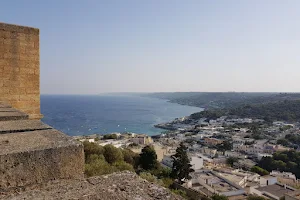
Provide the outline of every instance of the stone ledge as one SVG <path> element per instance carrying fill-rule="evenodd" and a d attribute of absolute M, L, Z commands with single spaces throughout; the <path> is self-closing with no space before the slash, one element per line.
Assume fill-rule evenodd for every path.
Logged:
<path fill-rule="evenodd" d="M 0 183 L 0 190 L 4 191 L 10 188 L 19 187 L 46 182 L 50 180 L 63 179 L 78 179 L 83 178 L 84 164 L 84 153 L 82 144 L 54 129 L 44 130 L 16 133 L 0 134 Z"/>
<path fill-rule="evenodd" d="M 18 120 L 35 119 L 40 119 L 44 116 L 40 114 L 35 114 L 29 115 L 21 111 L 11 107 L 11 106 L 7 104 L 0 101 L 0 121 L 7 121 Z"/>
<path fill-rule="evenodd" d="M 11 106 L 7 104 L 0 101 L 0 108 L 11 108 Z"/>
<path fill-rule="evenodd" d="M 0 121 L 0 134 L 8 133 L 21 132 L 25 132 L 39 130 L 43 130 L 52 129 L 52 127 L 45 124 L 39 120 L 19 120 L 15 121 Z"/>
<path fill-rule="evenodd" d="M 24 33 L 29 34 L 33 34 L 38 35 L 39 33 L 39 29 L 31 27 L 15 25 L 13 24 L 9 24 L 0 22 L 0 30 L 2 30 L 12 32 Z"/>
<path fill-rule="evenodd" d="M 14 112 L 1 112 L 1 109 L 0 112 L 0 121 L 18 120 L 25 120 L 29 118 L 29 116 L 28 115 L 18 111 Z"/>
<path fill-rule="evenodd" d="M 40 150 L 65 147 L 70 146 L 76 146 L 78 147 L 82 145 L 70 137 L 54 129 L 50 129 L 48 130 L 41 130 L 25 132 L 6 134 L 0 134 L 0 155 L 3 155 L 16 153 L 33 151 Z"/>

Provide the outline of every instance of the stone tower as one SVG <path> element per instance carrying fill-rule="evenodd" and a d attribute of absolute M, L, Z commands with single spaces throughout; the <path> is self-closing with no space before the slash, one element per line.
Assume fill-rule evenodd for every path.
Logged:
<path fill-rule="evenodd" d="M 39 55 L 39 29 L 0 23 L 0 191 L 4 191 L 10 188 L 19 187 L 45 182 L 56 179 L 77 179 L 83 178 L 84 164 L 84 154 L 82 144 L 59 131 L 41 122 L 40 105 L 40 78 Z"/>
<path fill-rule="evenodd" d="M 31 119 L 39 119 L 43 116 L 40 113 L 40 72 L 39 49 L 39 29 L 0 23 L 0 101 L 4 101 L 16 108 L 28 114 Z"/>

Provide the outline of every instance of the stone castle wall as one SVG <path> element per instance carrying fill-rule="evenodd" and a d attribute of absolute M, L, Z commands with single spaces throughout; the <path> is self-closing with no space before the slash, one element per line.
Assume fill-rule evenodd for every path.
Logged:
<path fill-rule="evenodd" d="M 40 119 L 42 115 L 40 113 L 40 74 L 39 47 L 39 29 L 0 23 L 0 100 L 10 104 L 14 107 L 28 114 L 30 118 L 36 119 Z"/>

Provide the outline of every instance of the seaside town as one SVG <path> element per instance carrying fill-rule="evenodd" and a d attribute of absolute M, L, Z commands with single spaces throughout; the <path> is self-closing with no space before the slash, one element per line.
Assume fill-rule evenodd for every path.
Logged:
<path fill-rule="evenodd" d="M 20 1 L 1 1 L 0 24 L 0 200 L 300 200 L 300 55 L 300 0 L 282 1 L 278 0 L 218 1 L 198 0 L 178 1 Z"/>
<path fill-rule="evenodd" d="M 235 118 L 223 116 L 214 120 L 205 118 L 195 119 L 189 117 L 177 118 L 171 122 L 155 125 L 155 127 L 167 130 L 161 134 L 151 137 L 144 134 L 126 133 L 114 133 L 106 135 L 75 136 L 76 140 L 92 142 L 102 146 L 110 144 L 118 148 L 128 148 L 139 154 L 143 148 L 148 145 L 152 145 L 157 153 L 157 159 L 161 165 L 168 168 L 172 168 L 173 164 L 172 155 L 176 154 L 176 150 L 182 143 L 189 148 L 187 150 L 190 163 L 194 171 L 190 173 L 191 179 L 183 182 L 180 186 L 185 192 L 195 195 L 210 197 L 216 194 L 225 196 L 229 199 L 245 199 L 250 195 L 259 196 L 269 199 L 282 199 L 293 200 L 300 199 L 300 191 L 299 174 L 295 174 L 290 171 L 283 171 L 289 167 L 282 168 L 274 166 L 282 164 L 282 160 L 277 158 L 281 156 L 288 156 L 280 152 L 296 152 L 300 150 L 296 138 L 300 132 L 300 127 L 298 123 L 286 123 L 282 121 L 276 121 L 272 123 L 268 123 L 261 119 L 241 118 Z M 270 162 L 276 163 L 272 166 L 267 166 L 275 169 L 265 169 L 264 165 L 270 165 Z M 294 163 L 290 162 L 286 165 L 291 165 Z M 275 162 L 272 156 L 276 156 Z"/>

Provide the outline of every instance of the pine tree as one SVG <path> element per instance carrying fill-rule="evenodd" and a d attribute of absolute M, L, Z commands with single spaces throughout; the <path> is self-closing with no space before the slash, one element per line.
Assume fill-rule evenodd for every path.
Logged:
<path fill-rule="evenodd" d="M 181 182 L 186 179 L 191 179 L 191 177 L 189 174 L 194 171 L 191 164 L 187 154 L 187 149 L 188 149 L 185 145 L 181 143 L 179 147 L 176 150 L 176 154 L 172 156 L 173 162 L 173 164 L 171 176 Z"/>

